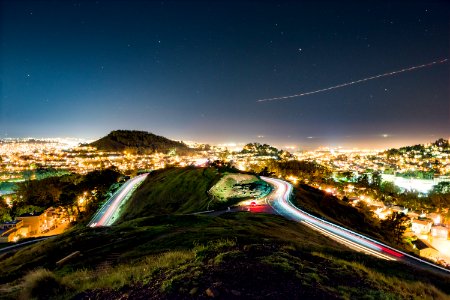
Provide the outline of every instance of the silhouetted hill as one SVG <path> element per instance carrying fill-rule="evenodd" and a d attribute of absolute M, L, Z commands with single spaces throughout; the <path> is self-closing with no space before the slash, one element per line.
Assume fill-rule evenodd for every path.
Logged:
<path fill-rule="evenodd" d="M 428 144 L 419 144 L 411 146 L 406 146 L 399 148 L 391 148 L 381 153 L 386 154 L 389 156 L 396 156 L 403 155 L 414 156 L 418 154 L 422 154 L 422 157 L 428 158 L 433 157 L 432 151 L 437 151 L 445 153 L 450 153 L 450 145 L 449 140 L 443 138 L 439 138 L 439 139 L 432 143 Z"/>
<path fill-rule="evenodd" d="M 143 131 L 127 130 L 117 130 L 111 132 L 106 136 L 88 145 L 95 147 L 99 150 L 106 151 L 133 151 L 141 153 L 144 152 L 168 152 L 173 149 L 183 152 L 190 151 L 192 150 L 183 143 L 167 139 L 167 138 Z"/>
<path fill-rule="evenodd" d="M 244 146 L 242 151 L 239 153 L 246 154 L 252 154 L 256 156 L 270 156 L 275 157 L 278 159 L 291 157 L 292 156 L 289 152 L 282 150 L 280 150 L 267 144 L 253 143 L 249 143 Z"/>

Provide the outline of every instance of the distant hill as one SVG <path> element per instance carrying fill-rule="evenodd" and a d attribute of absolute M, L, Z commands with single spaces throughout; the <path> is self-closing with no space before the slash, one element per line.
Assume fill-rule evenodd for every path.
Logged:
<path fill-rule="evenodd" d="M 192 150 L 183 143 L 167 139 L 167 138 L 143 131 L 127 130 L 117 130 L 111 132 L 106 136 L 88 145 L 103 151 L 115 151 L 119 152 L 128 150 L 133 152 L 134 151 L 139 153 L 148 152 L 162 152 L 166 153 L 174 149 L 180 152 L 188 152 Z"/>
<path fill-rule="evenodd" d="M 440 138 L 434 142 L 430 144 L 425 145 L 423 144 L 419 144 L 411 146 L 407 146 L 399 148 L 395 148 L 389 149 L 383 152 L 383 154 L 387 154 L 389 156 L 396 156 L 406 154 L 412 156 L 418 154 L 422 154 L 423 157 L 432 157 L 433 155 L 431 154 L 432 150 L 441 152 L 446 153 L 450 153 L 450 144 L 448 139 Z"/>
<path fill-rule="evenodd" d="M 242 151 L 239 153 L 246 154 L 251 154 L 257 156 L 270 156 L 275 157 L 278 159 L 291 157 L 292 156 L 289 152 L 282 150 L 280 150 L 274 147 L 267 144 L 253 143 L 249 143 L 244 146 Z"/>

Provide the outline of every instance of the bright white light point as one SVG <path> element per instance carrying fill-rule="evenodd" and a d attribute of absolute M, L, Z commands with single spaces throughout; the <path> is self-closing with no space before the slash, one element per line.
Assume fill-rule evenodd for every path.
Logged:
<path fill-rule="evenodd" d="M 385 138 L 389 137 L 388 136 L 388 134 L 383 134 L 382 136 Z"/>

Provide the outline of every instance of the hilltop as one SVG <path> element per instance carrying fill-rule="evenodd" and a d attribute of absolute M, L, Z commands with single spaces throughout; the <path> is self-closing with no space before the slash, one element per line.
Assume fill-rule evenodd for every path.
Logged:
<path fill-rule="evenodd" d="M 413 157 L 419 154 L 425 158 L 430 158 L 437 154 L 442 153 L 450 153 L 450 147 L 449 140 L 443 138 L 439 138 L 439 139 L 432 143 L 428 144 L 419 144 L 411 146 L 407 146 L 398 148 L 392 148 L 385 151 L 382 153 L 391 156 L 396 156 L 405 155 Z"/>
<path fill-rule="evenodd" d="M 125 212 L 122 218 L 124 220 L 131 220 L 140 217 L 159 215 L 190 213 L 205 210 L 210 199 L 208 191 L 221 177 L 220 173 L 214 168 L 198 168 L 192 167 L 178 168 L 172 168 L 156 170 L 150 173 L 145 180 L 128 201 L 124 209 Z"/>
<path fill-rule="evenodd" d="M 249 143 L 245 145 L 240 153 L 243 154 L 251 154 L 255 156 L 268 156 L 276 158 L 276 159 L 287 158 L 292 156 L 293 155 L 288 152 L 283 150 L 280 150 L 274 147 L 267 144 L 253 143 Z"/>
<path fill-rule="evenodd" d="M 111 132 L 106 136 L 89 144 L 89 145 L 103 151 L 114 151 L 119 152 L 126 151 L 142 153 L 143 152 L 161 152 L 166 153 L 172 150 L 175 150 L 179 152 L 188 152 L 192 150 L 188 146 L 181 142 L 174 141 L 145 131 L 127 130 L 117 130 Z"/>
<path fill-rule="evenodd" d="M 184 214 L 193 213 L 210 209 L 221 209 L 260 193 L 266 193 L 271 190 L 264 181 L 260 180 L 255 175 L 243 175 L 239 177 L 237 173 L 229 173 L 217 168 L 200 168 L 194 167 L 176 168 L 175 167 L 152 171 L 142 184 L 131 197 L 124 208 L 125 212 L 121 220 L 131 220 L 140 217 L 175 214 Z M 227 190 L 226 196 L 221 195 L 223 189 Z M 226 184 L 222 182 L 225 178 Z"/>
<path fill-rule="evenodd" d="M 229 195 L 228 187 L 241 183 L 245 187 L 259 181 L 248 176 L 236 177 L 218 168 L 170 168 L 152 172 L 130 201 L 123 220 L 113 227 L 91 228 L 79 225 L 64 234 L 13 253 L 0 254 L 0 293 L 5 299 L 25 298 L 50 299 L 55 298 L 68 299 L 198 299 L 214 297 L 221 299 L 239 298 L 298 299 L 348 299 L 355 298 L 378 299 L 447 299 L 450 294 L 450 278 L 413 268 L 401 263 L 381 260 L 351 250 L 301 224 L 276 215 L 245 212 L 227 213 L 217 216 L 181 214 L 203 209 L 211 199 L 208 191 L 225 177 L 224 182 L 216 188 L 224 195 Z M 330 216 L 337 208 L 324 203 L 323 194 L 298 186 L 297 201 L 322 216 Z M 346 216 L 334 215 L 332 219 L 346 223 L 340 217 L 353 218 L 357 211 L 346 210 Z M 63 264 L 55 263 L 75 251 L 80 253 Z"/>

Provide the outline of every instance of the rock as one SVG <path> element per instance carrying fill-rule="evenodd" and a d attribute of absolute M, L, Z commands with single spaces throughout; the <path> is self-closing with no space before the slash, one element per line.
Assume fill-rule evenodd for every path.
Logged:
<path fill-rule="evenodd" d="M 208 297 L 212 297 L 213 298 L 218 296 L 219 295 L 218 291 L 214 288 L 210 287 L 211 288 L 208 288 L 205 292 Z"/>

